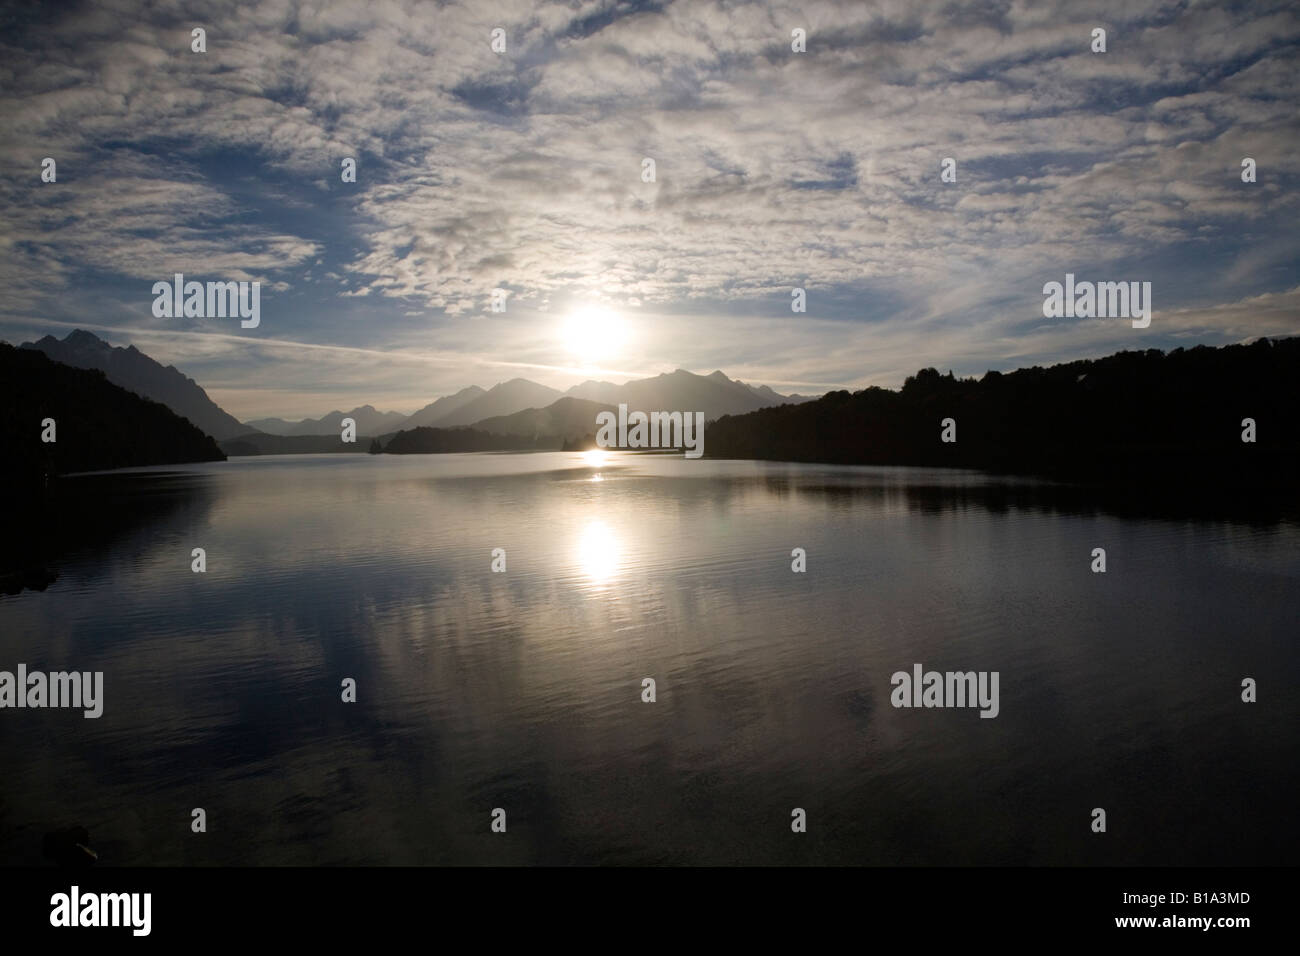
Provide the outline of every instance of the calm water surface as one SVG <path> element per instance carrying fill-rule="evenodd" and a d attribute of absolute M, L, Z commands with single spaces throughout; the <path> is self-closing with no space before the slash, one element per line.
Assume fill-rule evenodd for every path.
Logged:
<path fill-rule="evenodd" d="M 1059 503 L 1052 489 L 964 472 L 701 461 L 659 456 L 510 455 L 268 457 L 80 480 L 113 528 L 62 550 L 49 588 L 0 598 L 0 669 L 103 670 L 106 702 L 102 719 L 59 710 L 0 711 L 0 862 L 39 863 L 44 831 L 80 823 L 107 865 L 664 863 L 1105 864 L 1295 863 L 1300 599 L 1300 527 L 1293 521 L 1250 522 L 1124 515 Z M 918 662 L 937 670 L 1000 671 L 1000 716 L 981 720 L 976 710 L 905 710 L 890 706 L 890 674 Z M 1259 680 L 1259 704 L 1240 702 L 1242 677 Z M 190 833 L 191 808 L 207 810 L 208 834 Z M 791 808 L 807 810 L 808 833 L 790 833 Z M 1108 833 L 1090 832 L 1091 808 L 1107 809 Z M 1107 574 L 1089 572 L 1093 547 L 1107 549 Z M 494 807 L 507 810 L 508 833 L 488 832 Z M 792 548 L 807 549 L 808 573 L 791 573 Z M 192 548 L 207 549 L 207 574 L 190 571 Z M 356 679 L 358 703 L 341 702 L 341 680 Z M 641 702 L 642 678 L 657 680 L 657 703 Z M 507 573 L 491 573 L 492 549 L 506 549 Z"/>

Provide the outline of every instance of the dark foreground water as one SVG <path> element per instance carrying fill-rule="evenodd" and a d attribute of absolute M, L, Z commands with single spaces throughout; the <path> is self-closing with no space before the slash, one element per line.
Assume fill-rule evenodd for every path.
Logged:
<path fill-rule="evenodd" d="M 104 716 L 88 721 L 78 711 L 0 710 L 0 862 L 39 863 L 45 831 L 82 824 L 104 864 L 501 864 L 505 863 L 1218 864 L 1297 863 L 1297 744 L 1300 739 L 1300 526 L 1289 520 L 1248 521 L 1107 513 L 1045 488 L 957 472 L 613 457 L 601 463 L 561 454 L 259 458 L 76 482 L 107 526 L 61 549 L 49 588 L 0 598 L 0 669 L 104 671 Z M 1000 672 L 999 716 L 982 720 L 974 709 L 894 709 L 890 675 L 913 667 Z M 1241 678 L 1258 680 L 1259 703 L 1241 702 Z M 1092 548 L 1106 548 L 1108 572 L 1091 573 Z M 194 807 L 206 809 L 208 833 L 190 832 Z M 794 547 L 807 549 L 807 573 L 791 573 Z M 807 811 L 807 833 L 790 832 L 794 807 Z M 506 810 L 507 833 L 490 832 L 492 809 Z M 206 549 L 207 573 L 190 571 L 194 547 Z M 1107 810 L 1107 833 L 1091 832 L 1094 807 Z M 491 573 L 492 549 L 506 549 L 506 573 Z M 358 702 L 341 702 L 343 679 L 356 679 Z M 657 681 L 657 702 L 641 702 L 644 677 Z"/>

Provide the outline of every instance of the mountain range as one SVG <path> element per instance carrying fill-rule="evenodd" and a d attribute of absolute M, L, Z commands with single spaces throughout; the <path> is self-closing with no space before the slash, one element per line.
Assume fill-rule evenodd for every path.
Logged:
<path fill-rule="evenodd" d="M 614 409 L 612 404 L 565 396 L 543 408 L 531 408 L 508 415 L 494 417 L 478 421 L 473 427 L 477 430 L 499 435 L 528 436 L 551 436 L 566 440 L 578 439 L 597 431 L 596 417 L 599 412 Z"/>
<path fill-rule="evenodd" d="M 403 422 L 405 427 L 410 428 L 431 426 L 480 397 L 486 395 L 486 391 L 478 386 L 470 386 L 451 395 L 442 397 L 420 409 Z"/>
<path fill-rule="evenodd" d="M 607 382 L 587 381 L 568 390 L 564 395 L 612 406 L 625 402 L 630 410 L 703 411 L 706 420 L 713 420 L 725 415 L 741 414 L 772 405 L 808 401 L 804 396 L 782 396 L 766 386 L 756 387 L 728 378 L 721 370 L 702 376 L 680 369 L 650 378 L 630 381 L 621 386 Z"/>
<path fill-rule="evenodd" d="M 262 454 L 320 450 L 321 443 L 297 441 L 304 437 L 339 438 L 343 418 L 355 420 L 358 436 L 384 436 L 421 427 L 445 429 L 470 426 L 499 435 L 581 437 L 595 430 L 595 413 L 625 403 L 633 410 L 702 411 L 708 420 L 811 399 L 800 395 L 783 396 L 766 386 L 755 386 L 731 379 L 719 370 L 703 376 L 680 370 L 619 385 L 605 381 L 586 381 L 564 392 L 519 377 L 486 389 L 474 385 L 433 401 L 409 416 L 395 411 L 382 412 L 369 404 L 295 422 L 271 416 L 242 423 L 218 406 L 197 383 L 172 366 L 164 366 L 132 346 L 115 347 L 91 333 L 78 328 L 61 341 L 49 335 L 20 347 L 45 353 L 52 360 L 76 368 L 101 370 L 110 382 L 167 407 L 222 443 L 229 454 Z M 360 442 L 343 450 L 362 451 L 366 443 Z"/>
<path fill-rule="evenodd" d="M 482 419 L 511 414 L 530 408 L 543 407 L 563 396 L 563 392 L 520 378 L 495 385 L 487 391 L 473 387 L 436 401 L 413 414 L 399 427 L 403 430 L 423 426 L 451 427 L 474 424 Z"/>
<path fill-rule="evenodd" d="M 358 432 L 364 434 L 382 434 L 396 430 L 407 420 L 407 416 L 397 412 L 380 412 L 368 404 L 344 412 L 335 410 L 318 419 L 306 419 L 297 423 L 278 418 L 267 418 L 248 421 L 243 431 L 255 430 L 266 434 L 278 436 L 339 435 L 343 419 L 351 418 L 355 421 Z"/>
<path fill-rule="evenodd" d="M 1190 489 L 1222 495 L 1223 490 L 1295 490 L 1300 475 L 1300 338 L 1255 341 L 1249 345 L 1132 352 L 962 380 L 927 367 L 907 379 L 900 390 L 834 391 L 813 401 L 774 401 L 764 389 L 731 380 L 718 371 L 703 377 L 682 370 L 625 384 L 588 382 L 555 399 L 553 390 L 517 378 L 488 390 L 466 389 L 420 411 L 450 422 L 527 402 L 547 402 L 462 424 L 419 426 L 367 437 L 359 427 L 356 443 L 342 445 L 339 434 L 278 436 L 254 431 L 217 443 L 190 418 L 142 394 L 147 385 L 188 403 L 195 417 L 206 417 L 228 430 L 231 419 L 192 380 L 132 349 L 115 348 L 87 333 L 73 333 L 63 343 L 47 338 L 19 350 L 0 342 L 0 446 L 8 455 L 0 480 L 29 499 L 42 495 L 51 476 L 79 471 L 221 459 L 225 455 L 384 451 L 396 453 L 575 448 L 593 433 L 597 414 L 623 402 L 638 411 L 704 411 L 709 421 L 708 457 L 849 464 L 957 467 L 1135 488 L 1157 495 Z M 396 418 L 363 405 L 358 411 L 373 428 L 391 424 Z M 53 359 L 49 351 L 95 367 L 86 368 Z"/>

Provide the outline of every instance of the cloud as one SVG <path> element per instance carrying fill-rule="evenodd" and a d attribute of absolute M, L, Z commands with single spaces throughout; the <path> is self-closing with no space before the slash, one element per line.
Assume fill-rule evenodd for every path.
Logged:
<path fill-rule="evenodd" d="M 489 359 L 562 368 L 557 344 L 526 331 L 579 297 L 637 311 L 648 329 L 637 371 L 716 366 L 747 377 L 856 384 L 950 357 L 965 366 L 1125 346 L 1123 331 L 1040 329 L 1043 278 L 1081 270 L 1155 281 L 1170 327 L 1154 324 L 1148 345 L 1188 334 L 1227 339 L 1246 328 L 1233 304 L 1287 294 L 1300 253 L 1294 228 L 1298 169 L 1295 54 L 1300 16 L 1283 2 L 1242 8 L 1154 2 L 934 6 L 905 3 L 542 2 L 431 4 L 385 0 L 364 4 L 162 3 L 144 20 L 127 0 L 110 0 L 10 31 L 0 43 L 0 158 L 14 174 L 0 189 L 2 324 L 27 328 L 40 316 L 71 322 L 87 307 L 129 329 L 157 328 L 137 284 L 174 273 L 261 281 L 284 290 L 264 313 L 267 337 L 388 352 L 434 339 L 475 366 Z M 511 321 L 485 321 L 494 288 L 509 289 Z M 791 317 L 789 289 L 809 289 L 811 315 Z M 58 158 L 59 183 L 39 182 L 41 157 Z M 1241 157 L 1258 159 L 1259 182 L 1240 182 Z M 189 29 L 205 26 L 209 52 L 191 53 Z M 1089 51 L 1092 27 L 1108 29 L 1108 53 Z M 357 159 L 358 182 L 340 183 L 341 158 Z M 939 181 L 942 158 L 957 160 L 957 183 Z M 792 28 L 807 29 L 807 53 L 790 51 Z M 492 28 L 506 30 L 507 54 L 489 49 Z M 409 377 L 391 382 L 395 394 L 429 384 Z M 644 157 L 655 160 L 655 182 L 641 181 Z M 679 316 L 695 333 L 672 338 Z M 1272 310 L 1260 326 L 1287 327 Z M 222 380 L 257 385 L 225 368 Z M 318 376 L 347 373 L 318 364 Z"/>

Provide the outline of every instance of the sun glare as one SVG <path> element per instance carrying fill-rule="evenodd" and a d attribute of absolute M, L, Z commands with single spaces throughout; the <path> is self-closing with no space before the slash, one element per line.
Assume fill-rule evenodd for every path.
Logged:
<path fill-rule="evenodd" d="M 608 360 L 619 354 L 626 340 L 627 334 L 626 322 L 618 313 L 606 308 L 594 306 L 584 306 L 574 311 L 565 322 L 562 331 L 563 344 L 569 354 L 585 364 Z"/>
<path fill-rule="evenodd" d="M 598 586 L 607 583 L 619 572 L 621 548 L 617 537 L 607 524 L 600 521 L 593 521 L 584 528 L 578 541 L 577 560 L 579 565 L 590 580 Z"/>

